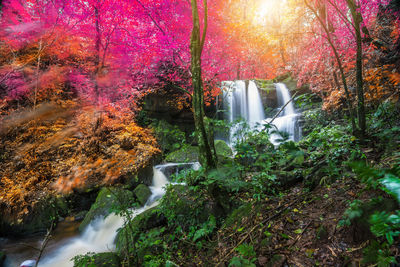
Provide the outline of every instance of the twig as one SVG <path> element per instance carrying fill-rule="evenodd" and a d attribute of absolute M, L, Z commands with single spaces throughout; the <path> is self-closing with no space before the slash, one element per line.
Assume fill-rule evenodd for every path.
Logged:
<path fill-rule="evenodd" d="M 38 257 L 35 264 L 35 267 L 37 267 L 43 253 L 51 237 L 51 233 L 53 229 L 54 223 L 55 222 L 52 222 L 50 227 L 47 232 L 47 233 L 42 243 L 40 248 Z"/>
<path fill-rule="evenodd" d="M 272 119 L 271 121 L 266 124 L 272 124 L 275 119 L 280 115 L 290 102 L 292 102 L 294 98 L 297 94 L 297 92 L 295 92 L 295 93 L 292 97 L 279 111 Z"/>
<path fill-rule="evenodd" d="M 259 225 L 259 224 L 257 224 L 252 228 L 248 231 L 248 232 L 238 243 L 235 247 L 231 249 L 229 253 L 225 255 L 225 256 L 222 260 L 218 262 L 216 266 L 220 266 L 226 259 L 229 256 L 234 252 L 236 248 L 244 242 L 254 230 L 256 230 Z M 264 224 L 268 222 L 269 221 L 274 219 L 280 215 L 287 209 L 294 204 L 299 201 L 297 198 L 296 200 L 290 203 L 285 207 L 282 209 L 280 209 L 284 206 L 282 205 L 276 208 L 276 210 L 280 210 L 278 212 L 264 220 L 260 223 L 260 224 Z"/>
<path fill-rule="evenodd" d="M 302 230 L 301 234 L 299 234 L 292 244 L 290 244 L 288 248 L 290 248 L 296 244 L 300 239 L 303 235 L 305 231 L 309 226 L 312 222 L 312 219 Z"/>

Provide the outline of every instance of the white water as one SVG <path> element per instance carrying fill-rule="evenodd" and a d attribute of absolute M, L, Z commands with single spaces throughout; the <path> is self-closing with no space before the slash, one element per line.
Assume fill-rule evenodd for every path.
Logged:
<path fill-rule="evenodd" d="M 273 123 L 280 132 L 284 132 L 288 134 L 288 140 L 296 141 L 300 139 L 300 130 L 297 124 L 297 121 L 300 114 L 296 113 L 293 101 L 291 101 L 285 108 L 281 113 L 273 122 Z M 284 83 L 280 83 L 275 84 L 277 93 L 277 98 L 279 107 L 279 111 L 286 103 L 290 102 L 291 96 L 290 92 Z M 275 145 L 279 145 L 282 138 L 279 133 L 273 133 L 270 138 L 271 142 Z M 270 122 L 272 118 L 269 118 L 264 121 L 266 122 Z"/>
<path fill-rule="evenodd" d="M 123 226 L 124 222 L 124 218 L 115 214 L 111 214 L 105 218 L 100 217 L 91 222 L 80 236 L 72 239 L 52 253 L 40 261 L 39 266 L 42 267 L 72 267 L 73 263 L 72 258 L 78 255 L 82 255 L 90 252 L 101 253 L 115 250 L 115 246 L 114 242 L 117 235 L 117 230 Z M 159 200 L 165 193 L 165 187 L 169 182 L 165 174 L 161 171 L 167 167 L 174 166 L 172 163 L 167 166 L 159 165 L 153 168 L 154 173 L 152 185 L 150 189 L 152 193 L 144 207 L 138 209 L 132 210 L 134 217 L 141 213 L 158 204 L 157 200 Z M 192 163 L 191 168 L 199 168 L 199 163 Z"/>
<path fill-rule="evenodd" d="M 250 81 L 247 89 L 244 81 L 227 81 L 222 83 L 224 89 L 223 94 L 223 106 L 226 111 L 225 119 L 231 123 L 241 118 L 248 124 L 251 129 L 257 129 L 261 130 L 263 124 L 270 122 L 272 118 L 265 118 L 264 109 L 258 89 L 254 81 Z M 277 118 L 273 122 L 273 124 L 279 132 L 286 132 L 288 135 L 288 140 L 298 141 L 301 134 L 297 125 L 298 113 L 297 114 L 292 100 L 285 108 Z M 277 98 L 279 110 L 291 99 L 290 90 L 282 83 L 275 84 L 276 88 Z M 230 130 L 228 143 L 232 144 L 239 139 L 242 127 L 241 125 L 233 125 Z M 282 138 L 279 133 L 271 133 L 271 142 L 275 145 L 279 145 Z"/>
<path fill-rule="evenodd" d="M 256 124 L 254 123 L 260 122 L 265 119 L 264 110 L 262 103 L 261 98 L 256 85 L 253 81 L 249 81 L 247 89 L 245 81 L 238 80 L 233 82 L 231 81 L 223 82 L 223 86 L 225 89 L 223 93 L 224 103 L 224 107 L 230 108 L 227 116 L 228 122 L 233 122 L 241 118 L 251 124 Z"/>

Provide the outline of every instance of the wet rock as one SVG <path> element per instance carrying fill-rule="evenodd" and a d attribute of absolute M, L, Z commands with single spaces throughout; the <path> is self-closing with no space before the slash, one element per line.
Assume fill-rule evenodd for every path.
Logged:
<path fill-rule="evenodd" d="M 149 231 L 151 229 L 165 225 L 166 225 L 167 221 L 163 214 L 160 213 L 158 207 L 154 207 L 147 210 L 133 218 L 131 222 L 130 222 L 124 227 L 120 229 L 117 235 L 116 239 L 116 243 L 117 251 L 120 252 L 127 250 L 126 244 L 130 243 L 125 241 L 127 236 L 133 240 L 138 234 Z"/>
<path fill-rule="evenodd" d="M 132 205 L 134 201 L 133 193 L 131 191 L 116 187 L 104 187 L 99 192 L 95 202 L 91 207 L 89 211 L 86 215 L 79 227 L 79 231 L 82 232 L 91 221 L 98 217 L 105 216 L 109 215 L 112 211 L 113 208 L 128 206 Z"/>
<path fill-rule="evenodd" d="M 174 162 L 178 163 L 187 162 L 193 162 L 198 161 L 199 149 L 198 147 L 192 146 L 184 146 L 184 147 L 176 151 L 169 153 L 166 157 L 166 162 Z"/>
<path fill-rule="evenodd" d="M 219 158 L 222 157 L 232 157 L 233 154 L 231 149 L 227 144 L 225 141 L 221 140 L 216 140 L 215 142 L 215 146 L 216 152 Z"/>
<path fill-rule="evenodd" d="M 151 192 L 149 188 L 145 185 L 144 184 L 140 184 L 135 188 L 133 192 L 136 197 L 141 205 L 143 206 L 147 201 L 151 194 Z"/>
<path fill-rule="evenodd" d="M 18 236 L 33 234 L 39 232 L 44 232 L 50 227 L 53 222 L 57 222 L 60 217 L 64 217 L 68 214 L 69 210 L 68 204 L 66 198 L 62 197 L 48 197 L 39 199 L 38 203 L 32 207 L 28 208 L 25 213 L 21 215 L 4 213 L 0 216 L 0 235 L 5 236 L 11 235 Z"/>

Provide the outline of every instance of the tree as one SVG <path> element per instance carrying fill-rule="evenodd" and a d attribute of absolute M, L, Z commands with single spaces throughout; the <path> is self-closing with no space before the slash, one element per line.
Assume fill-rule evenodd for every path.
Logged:
<path fill-rule="evenodd" d="M 201 58 L 207 31 L 208 23 L 208 13 L 207 0 L 203 0 L 204 6 L 204 22 L 202 35 L 200 29 L 200 21 L 197 0 L 191 0 L 192 14 L 193 26 L 190 43 L 191 61 L 191 68 L 193 91 L 192 101 L 195 125 L 195 127 L 198 139 L 200 155 L 199 156 L 200 162 L 205 169 L 216 168 L 217 160 L 214 151 L 212 139 L 208 136 L 205 125 L 204 116 L 205 118 L 204 105 L 204 96 L 202 74 Z"/>

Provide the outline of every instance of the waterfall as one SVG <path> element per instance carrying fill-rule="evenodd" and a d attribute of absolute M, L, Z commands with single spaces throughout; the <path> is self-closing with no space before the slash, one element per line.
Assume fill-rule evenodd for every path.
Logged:
<path fill-rule="evenodd" d="M 228 109 L 229 111 L 226 118 L 229 122 L 233 122 L 241 118 L 250 124 L 254 124 L 260 122 L 265 119 L 264 110 L 260 95 L 257 87 L 254 81 L 249 81 L 248 86 L 246 86 L 246 82 L 241 80 L 233 82 L 231 81 L 224 82 L 222 84 L 225 89 L 223 93 L 224 102 L 223 107 Z"/>
<path fill-rule="evenodd" d="M 223 93 L 223 110 L 225 110 L 225 120 L 231 123 L 241 118 L 248 124 L 251 129 L 262 129 L 262 124 L 269 122 L 272 118 L 265 118 L 264 108 L 261 99 L 259 91 L 255 82 L 250 80 L 247 87 L 245 81 L 238 81 L 226 81 L 222 83 Z M 285 108 L 277 118 L 273 122 L 273 124 L 279 132 L 287 132 L 289 141 L 290 140 L 296 141 L 300 139 L 300 133 L 297 121 L 299 115 L 296 111 L 292 100 Z M 291 98 L 290 90 L 282 83 L 278 83 L 274 85 L 276 87 L 278 110 L 280 110 Z M 224 140 L 231 144 L 235 143 L 242 133 L 242 125 L 233 125 L 230 129 L 228 140 Z M 271 137 L 270 139 L 273 144 L 277 145 L 281 142 L 282 136 L 278 133 L 274 133 L 271 130 Z"/>
<path fill-rule="evenodd" d="M 297 141 L 300 139 L 300 130 L 298 126 L 298 118 L 300 114 L 296 113 L 293 101 L 291 101 L 284 109 L 279 116 L 273 122 L 279 132 L 284 132 L 288 134 L 288 140 Z M 279 107 L 278 111 L 287 103 L 291 100 L 291 95 L 289 90 L 284 83 L 280 83 L 275 84 L 277 95 L 277 99 Z M 270 139 L 271 142 L 275 145 L 279 145 L 280 141 L 282 138 L 279 133 L 272 133 Z M 265 120 L 267 122 L 271 121 L 271 117 Z"/>
<path fill-rule="evenodd" d="M 111 214 L 105 218 L 100 217 L 91 222 L 86 228 L 82 234 L 82 235 L 67 241 L 60 247 L 48 255 L 39 262 L 39 267 L 72 267 L 74 262 L 70 260 L 74 257 L 91 252 L 97 253 L 111 251 L 115 250 L 115 242 L 114 244 L 118 229 L 124 225 L 124 218 L 115 214 Z M 133 217 L 157 205 L 159 200 L 165 193 L 165 187 L 169 182 L 166 173 L 171 168 L 188 168 L 199 169 L 199 163 L 175 164 L 156 165 L 153 169 L 154 170 L 152 185 L 150 189 L 152 193 L 147 202 L 142 208 L 132 210 L 133 214 Z"/>

